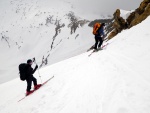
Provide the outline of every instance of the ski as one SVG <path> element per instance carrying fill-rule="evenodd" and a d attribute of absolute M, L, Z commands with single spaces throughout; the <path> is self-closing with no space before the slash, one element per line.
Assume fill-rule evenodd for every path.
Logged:
<path fill-rule="evenodd" d="M 87 51 L 88 52 L 91 50 L 93 50 L 95 45 L 91 46 Z"/>
<path fill-rule="evenodd" d="M 94 50 L 88 55 L 89 57 L 95 52 L 97 52 L 104 49 L 109 43 L 107 43 L 100 48 L 103 48 L 98 50 Z"/>
<path fill-rule="evenodd" d="M 49 81 L 53 78 L 55 77 L 53 76 L 47 80 L 43 83 L 41 85 L 38 89 L 32 90 L 33 92 L 31 94 L 27 95 L 19 100 L 18 102 L 22 101 L 24 99 L 32 94 L 37 90 L 41 88 L 43 86 Z"/>

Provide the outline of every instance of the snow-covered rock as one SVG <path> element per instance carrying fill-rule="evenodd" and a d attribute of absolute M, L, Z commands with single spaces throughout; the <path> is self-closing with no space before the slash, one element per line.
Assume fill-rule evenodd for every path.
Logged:
<path fill-rule="evenodd" d="M 134 10 L 132 11 L 128 11 L 120 9 L 120 15 L 125 21 Z"/>

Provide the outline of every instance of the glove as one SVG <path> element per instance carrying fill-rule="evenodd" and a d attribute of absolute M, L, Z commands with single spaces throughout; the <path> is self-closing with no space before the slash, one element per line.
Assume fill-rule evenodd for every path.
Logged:
<path fill-rule="evenodd" d="M 38 66 L 37 64 L 35 68 L 36 68 L 37 70 Z"/>

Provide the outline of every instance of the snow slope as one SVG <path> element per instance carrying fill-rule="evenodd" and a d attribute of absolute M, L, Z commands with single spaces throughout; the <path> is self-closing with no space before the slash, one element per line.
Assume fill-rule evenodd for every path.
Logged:
<path fill-rule="evenodd" d="M 21 82 L 18 78 L 9 82 L 0 85 L 0 113 L 150 113 L 150 69 L 149 71 L 150 64 L 150 52 L 150 44 L 149 46 L 150 38 L 149 26 L 150 20 L 150 16 L 146 20 L 134 27 L 128 30 L 123 31 L 110 41 L 108 46 L 103 50 L 93 54 L 91 57 L 87 57 L 91 52 L 87 52 L 75 57 L 66 60 L 41 69 L 40 68 L 40 73 L 43 81 L 54 75 L 55 77 L 49 82 L 44 86 L 32 95 L 26 98 L 20 102 L 16 102 L 24 96 L 26 84 L 25 82 Z M 38 78 L 38 72 L 34 75 Z M 39 84 L 41 79 L 38 79 Z"/>
<path fill-rule="evenodd" d="M 27 59 L 35 57 L 39 65 L 41 65 L 43 59 L 48 61 L 48 64 L 52 64 L 57 62 L 71 57 L 82 53 L 90 47 L 94 43 L 93 36 L 91 33 L 92 29 L 88 26 L 88 22 L 85 22 L 89 18 L 85 18 L 75 13 L 71 3 L 69 3 L 64 0 L 44 0 L 46 1 L 40 0 L 1 0 L 0 3 L 1 10 L 0 11 L 0 63 L 1 61 L 0 69 L 0 83 L 8 81 L 19 76 L 17 75 L 18 71 L 18 65 L 23 62 L 27 62 Z M 77 31 L 71 34 L 71 27 L 72 23 L 71 18 L 77 19 L 77 21 L 84 22 L 83 26 L 78 25 Z"/>
<path fill-rule="evenodd" d="M 130 11 L 128 11 L 120 9 L 120 15 L 125 21 L 127 19 L 134 10 Z"/>

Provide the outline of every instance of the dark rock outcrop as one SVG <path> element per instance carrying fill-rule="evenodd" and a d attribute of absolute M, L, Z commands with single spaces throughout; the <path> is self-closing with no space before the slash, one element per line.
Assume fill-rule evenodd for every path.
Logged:
<path fill-rule="evenodd" d="M 140 4 L 139 8 L 138 8 L 133 12 L 129 15 L 129 17 L 125 20 L 121 17 L 120 16 L 120 11 L 118 8 L 114 14 L 114 19 L 113 28 L 114 28 L 113 30 L 108 37 L 108 39 L 110 39 L 117 35 L 119 33 L 123 30 L 129 28 L 130 28 L 140 23 L 147 18 L 150 14 L 150 0 L 142 0 L 144 1 Z"/>
<path fill-rule="evenodd" d="M 69 23 L 68 27 L 71 28 L 71 32 L 70 33 L 72 34 L 76 32 L 77 28 L 82 27 L 87 23 L 90 21 L 83 19 L 85 20 L 79 20 L 79 18 L 75 16 L 74 12 L 70 12 L 66 15 L 70 20 L 70 25 Z"/>
<path fill-rule="evenodd" d="M 125 20 L 120 16 L 120 11 L 118 8 L 114 14 L 113 13 L 114 17 L 113 29 L 114 28 L 113 30 L 108 37 L 108 39 L 110 39 L 122 31 L 122 30 L 127 28 L 127 24 Z"/>

